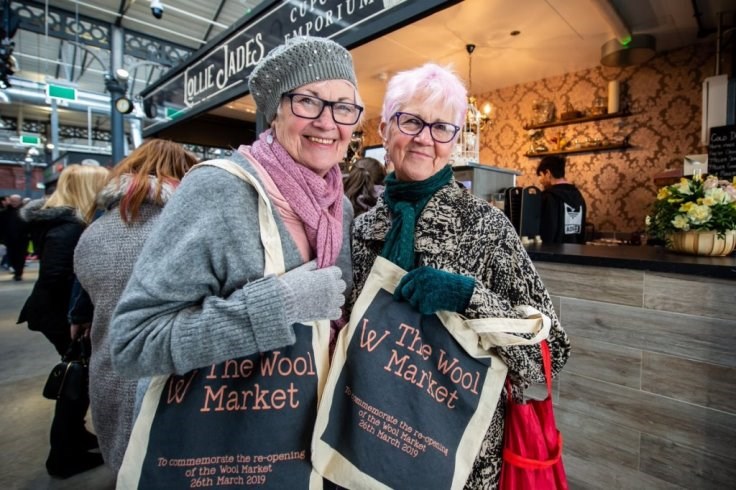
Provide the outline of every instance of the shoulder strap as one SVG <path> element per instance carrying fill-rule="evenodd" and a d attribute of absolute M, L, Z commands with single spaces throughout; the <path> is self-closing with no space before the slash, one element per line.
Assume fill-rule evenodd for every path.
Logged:
<path fill-rule="evenodd" d="M 285 265 L 280 236 L 268 194 L 257 179 L 240 166 L 229 160 L 223 159 L 218 159 L 202 162 L 192 167 L 190 171 L 202 166 L 212 166 L 222 169 L 239 178 L 254 187 L 259 196 L 259 207 L 258 212 L 261 241 L 264 247 L 265 263 L 264 276 L 270 274 L 282 275 L 285 271 Z"/>

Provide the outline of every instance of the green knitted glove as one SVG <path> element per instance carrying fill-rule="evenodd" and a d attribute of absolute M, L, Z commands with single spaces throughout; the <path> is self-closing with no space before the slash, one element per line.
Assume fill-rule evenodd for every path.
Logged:
<path fill-rule="evenodd" d="M 394 293 L 394 297 L 396 301 L 406 300 L 419 312 L 426 315 L 432 314 L 440 310 L 446 310 L 460 313 L 464 312 L 469 303 L 475 287 L 475 280 L 470 277 L 444 271 L 423 265 L 407 273 L 399 283 Z"/>

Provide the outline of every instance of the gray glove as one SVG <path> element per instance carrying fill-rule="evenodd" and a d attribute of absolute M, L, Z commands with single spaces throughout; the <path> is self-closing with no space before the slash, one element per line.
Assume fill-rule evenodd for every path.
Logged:
<path fill-rule="evenodd" d="M 339 267 L 333 266 L 321 269 L 316 269 L 316 261 L 313 260 L 287 272 L 278 278 L 282 286 L 285 303 L 285 315 L 289 324 L 327 319 L 332 320 L 339 319 L 342 313 L 341 308 L 345 301 L 344 292 L 346 288 L 346 282 L 341 278 L 342 272 Z"/>

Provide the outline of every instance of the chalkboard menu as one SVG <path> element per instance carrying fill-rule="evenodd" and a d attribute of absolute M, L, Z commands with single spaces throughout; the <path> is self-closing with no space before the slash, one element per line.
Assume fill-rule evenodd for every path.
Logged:
<path fill-rule="evenodd" d="M 711 129 L 708 150 L 708 174 L 712 175 L 716 175 L 721 179 L 731 180 L 736 174 L 736 125 L 720 126 Z"/>

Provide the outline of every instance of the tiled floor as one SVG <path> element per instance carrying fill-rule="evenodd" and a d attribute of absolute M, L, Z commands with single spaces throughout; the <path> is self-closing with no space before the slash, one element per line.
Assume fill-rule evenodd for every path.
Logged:
<path fill-rule="evenodd" d="M 32 490 L 43 489 L 106 490 L 114 488 L 114 478 L 104 466 L 65 480 L 55 479 L 48 476 L 44 465 L 48 449 L 48 434 L 54 407 L 53 402 L 41 397 L 42 387 L 51 368 L 59 359 L 52 345 L 39 333 L 29 331 L 25 325 L 16 325 L 17 316 L 37 277 L 37 264 L 30 264 L 22 282 L 14 282 L 8 272 L 0 270 L 0 446 L 0 489 L 7 490 L 15 489 Z"/>

